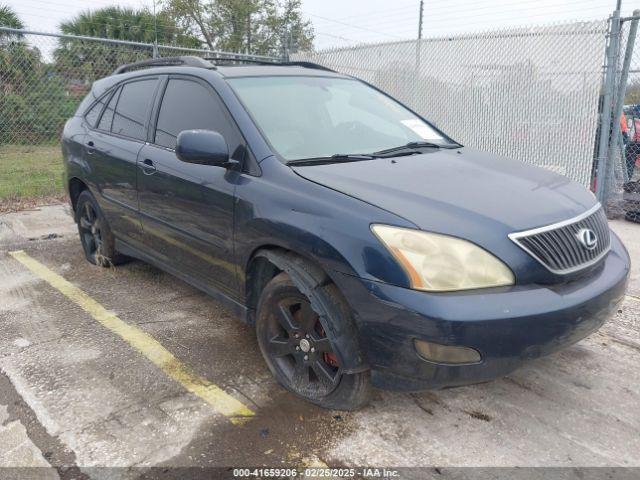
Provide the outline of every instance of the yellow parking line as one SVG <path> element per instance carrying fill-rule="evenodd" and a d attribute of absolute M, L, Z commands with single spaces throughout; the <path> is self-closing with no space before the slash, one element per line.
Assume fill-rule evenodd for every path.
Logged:
<path fill-rule="evenodd" d="M 640 297 L 635 295 L 627 294 L 625 296 L 633 300 L 638 301 L 640 302 Z"/>
<path fill-rule="evenodd" d="M 248 407 L 211 382 L 195 373 L 177 359 L 154 338 L 140 329 L 121 320 L 113 313 L 108 311 L 100 304 L 83 291 L 33 258 L 23 251 L 14 251 L 9 254 L 39 277 L 63 294 L 79 306 L 105 327 L 119 336 L 140 352 L 170 377 L 179 383 L 188 391 L 200 397 L 220 413 L 230 418 L 231 422 L 235 424 L 241 423 L 255 414 Z"/>

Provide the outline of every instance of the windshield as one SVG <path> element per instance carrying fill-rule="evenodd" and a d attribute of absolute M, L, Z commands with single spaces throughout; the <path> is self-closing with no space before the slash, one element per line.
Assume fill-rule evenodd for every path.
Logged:
<path fill-rule="evenodd" d="M 287 161 L 336 155 L 366 154 L 404 145 L 410 142 L 431 142 L 444 145 L 451 144 L 427 123 L 390 98 L 357 80 L 325 77 L 278 76 L 274 77 L 250 77 L 230 79 L 228 81 L 265 135 L 274 149 Z"/>

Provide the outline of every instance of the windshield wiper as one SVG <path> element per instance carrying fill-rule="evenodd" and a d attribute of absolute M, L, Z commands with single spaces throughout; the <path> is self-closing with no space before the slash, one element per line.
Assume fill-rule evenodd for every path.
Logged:
<path fill-rule="evenodd" d="M 324 164 L 350 162 L 376 159 L 378 155 L 366 154 L 334 154 L 330 156 L 306 158 L 288 161 L 286 165 L 296 165 L 298 166 Z"/>
<path fill-rule="evenodd" d="M 436 143 L 425 141 L 414 141 L 403 145 L 382 150 L 369 154 L 336 154 L 329 156 L 316 157 L 299 159 L 288 161 L 286 165 L 311 165 L 370 160 L 380 158 L 387 158 L 397 156 L 403 156 L 422 153 L 418 149 L 425 148 L 458 148 L 460 145 L 443 145 Z"/>
<path fill-rule="evenodd" d="M 375 152 L 373 155 L 378 156 L 384 156 L 390 154 L 410 150 L 408 151 L 412 151 L 421 148 L 441 148 L 444 146 L 439 144 L 431 142 L 423 141 L 417 141 L 413 142 L 410 142 L 404 145 L 399 146 Z"/>

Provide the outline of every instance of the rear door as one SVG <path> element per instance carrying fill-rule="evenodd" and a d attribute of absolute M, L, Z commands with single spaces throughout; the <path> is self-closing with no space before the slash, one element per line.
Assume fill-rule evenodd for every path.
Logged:
<path fill-rule="evenodd" d="M 149 116 L 159 80 L 158 76 L 135 79 L 116 88 L 95 127 L 85 138 L 88 164 L 99 195 L 98 200 L 107 217 L 113 232 L 119 237 L 135 245 L 141 242 L 141 225 L 139 220 L 137 182 L 137 162 L 138 154 L 146 142 Z"/>
<path fill-rule="evenodd" d="M 150 251 L 162 261 L 209 286 L 213 287 L 232 297 L 236 294 L 236 272 L 233 257 L 233 225 L 234 189 L 238 174 L 223 168 L 182 162 L 175 155 L 176 138 L 181 131 L 191 129 L 213 130 L 223 135 L 233 158 L 240 160 L 245 150 L 242 138 L 217 94 L 209 84 L 195 77 L 176 75 L 169 77 L 157 110 L 156 128 L 149 138 L 150 143 L 141 150 L 139 157 L 138 187 L 141 216 L 146 243 Z"/>

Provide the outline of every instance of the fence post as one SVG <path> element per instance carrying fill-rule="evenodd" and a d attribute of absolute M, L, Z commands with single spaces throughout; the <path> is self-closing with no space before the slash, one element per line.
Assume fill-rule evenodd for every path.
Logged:
<path fill-rule="evenodd" d="M 287 31 L 285 30 L 286 31 L 282 33 L 281 39 L 282 37 L 282 55 L 283 61 L 287 62 L 290 60 L 289 43 L 289 35 Z"/>
<path fill-rule="evenodd" d="M 607 48 L 606 56 L 605 75 L 603 89 L 603 101 L 600 125 L 600 132 L 596 164 L 596 197 L 604 206 L 606 202 L 606 184 L 607 178 L 606 174 L 607 168 L 609 162 L 608 153 L 609 142 L 612 122 L 612 99 L 615 87 L 615 65 L 619 45 L 620 35 L 620 10 L 615 10 L 611 18 L 609 37 L 609 44 Z"/>
<path fill-rule="evenodd" d="M 619 119 L 622 114 L 630 66 L 632 58 L 638 26 L 638 19 L 640 16 L 640 10 L 634 10 L 630 25 L 622 68 L 619 81 L 616 102 L 614 108 L 614 119 Z M 616 121 L 613 126 L 608 155 L 610 159 L 614 158 L 618 138 L 621 136 L 620 122 Z M 626 180 L 631 180 L 626 178 L 626 169 L 622 169 Z M 612 166 L 608 169 L 611 170 Z M 624 152 L 624 148 L 621 150 Z"/>
<path fill-rule="evenodd" d="M 421 57 L 421 45 L 423 25 L 424 0 L 420 0 L 419 13 L 419 19 L 418 34 L 416 44 L 416 70 L 417 78 L 419 78 L 420 65 Z"/>

